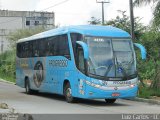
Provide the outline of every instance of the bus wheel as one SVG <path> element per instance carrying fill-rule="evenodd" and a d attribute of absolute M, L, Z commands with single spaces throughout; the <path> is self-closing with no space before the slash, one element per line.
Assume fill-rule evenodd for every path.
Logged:
<path fill-rule="evenodd" d="M 32 89 L 31 91 L 29 81 L 28 78 L 25 82 L 25 89 L 27 94 L 31 94 L 32 93 Z"/>
<path fill-rule="evenodd" d="M 107 104 L 111 104 L 115 103 L 116 99 L 105 99 L 105 100 Z"/>
<path fill-rule="evenodd" d="M 69 83 L 68 82 L 65 86 L 64 91 L 64 95 L 66 99 L 67 102 L 69 103 L 73 103 L 74 101 L 74 97 L 72 95 L 71 88 Z"/>

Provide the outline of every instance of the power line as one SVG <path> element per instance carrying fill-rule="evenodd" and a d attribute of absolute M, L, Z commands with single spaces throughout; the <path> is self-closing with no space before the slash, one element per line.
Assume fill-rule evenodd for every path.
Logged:
<path fill-rule="evenodd" d="M 46 8 L 42 10 L 39 11 L 43 11 L 49 9 L 53 7 L 55 7 L 64 3 L 70 0 L 65 0 L 63 1 L 62 1 L 56 4 Z"/>

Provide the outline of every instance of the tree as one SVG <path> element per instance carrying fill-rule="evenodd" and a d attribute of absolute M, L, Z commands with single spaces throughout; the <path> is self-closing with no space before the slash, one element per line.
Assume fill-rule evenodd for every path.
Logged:
<path fill-rule="evenodd" d="M 15 82 L 15 67 L 16 63 L 15 59 L 16 55 L 15 47 L 16 41 L 22 38 L 27 37 L 40 32 L 44 31 L 46 29 L 40 28 L 37 28 L 33 29 L 20 29 L 14 32 L 10 33 L 8 39 L 10 40 L 12 47 L 12 49 L 1 54 L 0 55 L 0 77 L 4 78 L 5 79 L 12 80 L 10 81 Z"/>
<path fill-rule="evenodd" d="M 116 19 L 112 19 L 112 20 L 106 22 L 105 20 L 105 25 L 109 25 L 117 27 L 122 29 L 128 32 L 129 34 L 130 32 L 131 25 L 130 22 L 130 17 L 126 15 L 126 11 L 124 11 L 118 10 L 118 11 L 121 15 L 122 16 L 117 16 Z M 138 17 L 133 18 L 135 19 L 135 24 L 134 22 L 135 29 L 134 33 L 135 31 L 135 38 L 138 39 L 139 39 L 142 33 L 144 33 L 144 32 L 146 29 L 146 27 L 141 23 L 140 22 L 141 19 Z"/>
<path fill-rule="evenodd" d="M 129 33 L 130 33 L 130 28 L 131 26 L 130 21 L 130 17 L 126 15 L 126 11 L 124 11 L 118 10 L 118 11 L 121 15 L 116 17 L 116 19 L 112 19 L 108 21 L 104 21 L 104 25 L 110 25 L 116 27 L 117 27 L 126 31 Z M 135 38 L 138 39 L 139 39 L 142 34 L 146 29 L 146 27 L 141 23 L 140 22 L 141 19 L 139 17 L 135 17 L 135 24 L 134 22 L 135 28 L 135 32 L 134 30 L 135 34 Z M 96 25 L 100 25 L 101 23 L 100 19 L 94 18 L 96 17 L 91 17 L 91 20 L 87 22 L 89 22 L 89 24 Z"/>
<path fill-rule="evenodd" d="M 94 18 L 96 17 L 91 17 L 91 20 L 87 22 L 90 24 L 95 25 L 100 25 L 101 23 L 100 19 Z"/>
<path fill-rule="evenodd" d="M 10 42 L 12 47 L 14 48 L 17 41 L 22 38 L 28 37 L 35 34 L 45 31 L 45 29 L 41 27 L 37 27 L 39 28 L 29 29 L 20 29 L 14 32 L 11 32 L 9 35 L 8 39 Z"/>
<path fill-rule="evenodd" d="M 153 12 L 154 17 L 153 20 L 153 26 L 155 27 L 156 25 L 156 28 L 160 29 L 160 0 L 135 0 L 134 3 L 135 6 L 141 6 L 153 3 L 153 9 L 154 7 Z"/>
<path fill-rule="evenodd" d="M 153 10 L 153 17 L 154 15 L 153 19 L 152 24 L 153 29 L 150 31 L 148 35 L 145 36 L 149 36 L 144 40 L 146 40 L 150 38 L 152 39 L 148 42 L 146 41 L 144 41 L 147 47 L 148 44 L 148 48 L 149 49 L 150 49 L 148 54 L 150 58 L 152 58 L 154 63 L 153 64 L 155 65 L 154 70 L 154 74 L 155 72 L 154 76 L 153 81 L 151 85 L 152 90 L 153 89 L 160 90 L 160 63 L 159 59 L 160 55 L 160 48 L 159 50 L 160 41 L 159 43 L 160 36 L 159 32 L 160 28 L 160 0 L 135 0 L 134 2 L 135 6 L 141 6 L 153 3 L 152 5 L 154 5 L 151 7 L 155 8 Z M 154 48 L 153 50 L 151 46 L 154 46 Z M 152 43 L 153 44 L 149 44 L 149 43 Z M 152 38 L 151 37 L 152 34 Z"/>
<path fill-rule="evenodd" d="M 145 33 L 141 35 L 140 40 L 139 42 L 144 45 L 147 51 L 147 59 L 146 61 L 142 63 L 142 62 L 138 57 L 138 65 L 137 65 L 139 72 L 140 75 L 143 80 L 147 79 L 152 80 L 152 84 L 151 84 L 150 88 L 156 92 L 156 91 L 160 90 L 160 46 L 159 48 L 160 44 L 160 32 L 155 31 L 155 29 L 151 27 L 146 31 L 145 32 Z"/>

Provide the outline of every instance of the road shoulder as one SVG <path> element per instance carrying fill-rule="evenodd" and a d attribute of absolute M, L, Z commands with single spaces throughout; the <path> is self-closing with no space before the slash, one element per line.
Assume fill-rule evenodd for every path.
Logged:
<path fill-rule="evenodd" d="M 11 84 L 16 84 L 13 82 L 7 81 L 1 78 L 0 77 L 0 82 L 3 82 Z"/>
<path fill-rule="evenodd" d="M 160 100 L 156 99 L 150 99 L 140 98 L 136 97 L 136 98 L 130 100 L 141 102 L 146 102 L 147 103 L 160 105 Z"/>

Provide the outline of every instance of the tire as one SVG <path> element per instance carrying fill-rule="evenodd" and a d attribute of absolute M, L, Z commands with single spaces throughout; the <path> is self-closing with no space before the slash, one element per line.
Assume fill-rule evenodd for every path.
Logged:
<path fill-rule="evenodd" d="M 64 88 L 64 94 L 65 98 L 68 103 L 74 103 L 75 101 L 75 99 L 72 95 L 71 88 L 69 83 L 67 83 Z"/>
<path fill-rule="evenodd" d="M 105 100 L 107 104 L 111 104 L 115 103 L 116 99 L 105 99 Z"/>
<path fill-rule="evenodd" d="M 27 94 L 32 94 L 32 89 L 31 91 L 29 81 L 30 80 L 26 79 L 25 84 L 25 90 Z"/>

